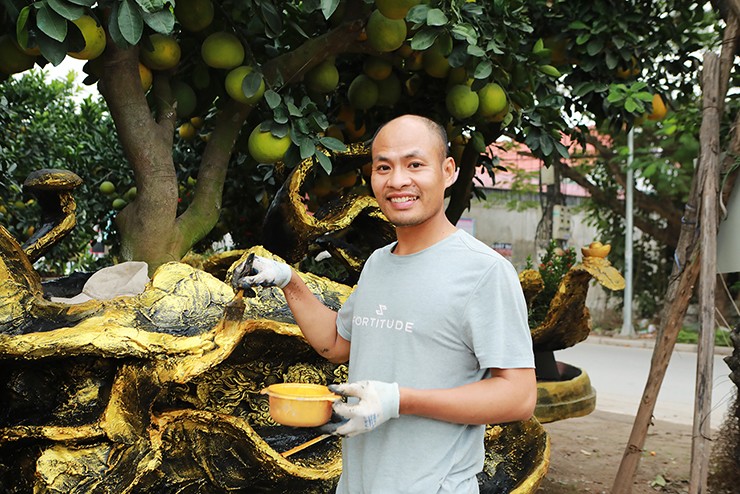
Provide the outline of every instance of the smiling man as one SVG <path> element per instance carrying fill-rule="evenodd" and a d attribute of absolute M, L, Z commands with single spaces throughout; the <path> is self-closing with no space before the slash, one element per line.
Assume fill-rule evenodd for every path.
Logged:
<path fill-rule="evenodd" d="M 486 424 L 529 419 L 536 403 L 536 381 L 526 305 L 514 267 L 496 252 L 449 222 L 444 212 L 444 192 L 455 180 L 455 162 L 447 154 L 447 136 L 441 125 L 423 117 L 406 114 L 387 123 L 377 133 L 372 145 L 372 188 L 381 209 L 396 228 L 397 241 L 373 253 L 367 260 L 356 288 L 338 314 L 323 305 L 287 265 L 256 257 L 253 267 L 258 274 L 249 275 L 237 268 L 234 278 L 237 285 L 280 285 L 302 332 L 319 353 L 334 362 L 349 361 L 348 383 L 331 388 L 349 400 L 334 404 L 334 412 L 344 420 L 324 426 L 327 431 L 343 436 L 343 469 L 337 493 L 478 493 L 477 473 L 481 471 L 484 458 L 483 436 Z"/>

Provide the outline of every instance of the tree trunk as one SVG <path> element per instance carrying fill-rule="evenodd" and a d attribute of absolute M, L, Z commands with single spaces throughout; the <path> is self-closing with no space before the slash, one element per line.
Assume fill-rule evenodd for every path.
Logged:
<path fill-rule="evenodd" d="M 450 199 L 446 211 L 446 215 L 450 222 L 454 224 L 459 220 L 466 209 L 469 209 L 472 196 L 472 182 L 476 173 L 476 166 L 479 154 L 475 149 L 472 142 L 468 142 L 465 146 L 459 165 L 459 171 L 457 179 L 454 184 L 450 187 Z"/>
<path fill-rule="evenodd" d="M 218 114 L 214 128 L 202 157 L 193 199 L 186 211 L 178 217 L 178 181 L 172 155 L 176 119 L 174 101 L 170 90 L 168 73 L 156 73 L 153 89 L 157 103 L 157 119 L 154 118 L 141 88 L 138 69 L 138 53 L 136 48 L 120 49 L 111 44 L 104 74 L 101 79 L 100 90 L 108 104 L 126 156 L 133 170 L 137 191 L 136 198 L 119 213 L 116 220 L 121 241 L 123 260 L 140 260 L 148 263 L 150 274 L 165 262 L 178 261 L 215 226 L 220 216 L 223 191 L 230 157 L 240 130 L 253 107 L 230 101 Z M 273 59 L 262 67 L 266 81 L 274 88 L 300 81 L 307 70 L 334 54 L 367 50 L 366 44 L 356 39 L 362 24 L 350 19 L 322 37 L 309 40 L 295 50 Z"/>

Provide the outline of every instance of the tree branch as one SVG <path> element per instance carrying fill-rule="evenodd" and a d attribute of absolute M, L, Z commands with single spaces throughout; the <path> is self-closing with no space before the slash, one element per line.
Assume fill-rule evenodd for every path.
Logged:
<path fill-rule="evenodd" d="M 219 114 L 202 158 L 193 201 L 188 208 L 177 220 L 177 226 L 181 234 L 183 256 L 187 251 L 190 240 L 194 243 L 205 237 L 218 220 L 222 205 L 222 195 L 230 157 L 240 130 L 251 111 L 252 106 L 243 104 L 231 99 Z M 279 91 L 280 87 L 286 84 L 299 82 L 307 70 L 336 54 L 348 52 L 363 52 L 371 50 L 367 42 L 358 40 L 358 36 L 363 26 L 363 20 L 351 18 L 323 36 L 309 40 L 294 50 L 269 61 L 261 69 L 267 85 Z M 284 74 L 290 74 L 290 79 L 284 79 Z"/>
<path fill-rule="evenodd" d="M 261 67 L 267 85 L 278 90 L 281 86 L 300 81 L 308 70 L 330 57 L 341 53 L 358 52 L 372 52 L 371 48 L 367 42 L 357 39 L 365 21 L 361 19 L 353 19 L 345 22 L 323 35 L 309 40 L 299 47 L 271 60 Z"/>
<path fill-rule="evenodd" d="M 136 48 L 121 49 L 109 42 L 106 54 L 103 73 L 98 86 L 108 105 L 126 156 L 135 173 L 146 171 L 142 166 L 148 169 L 151 165 L 152 157 L 150 151 L 155 148 L 165 148 L 171 153 L 172 136 L 167 136 L 154 120 L 141 87 L 141 83 L 138 68 L 138 53 Z"/>
<path fill-rule="evenodd" d="M 608 194 L 591 182 L 583 175 L 576 170 L 556 160 L 555 165 L 562 176 L 570 179 L 588 191 L 592 199 L 598 204 L 607 207 L 616 214 L 624 218 L 625 216 L 625 207 L 623 202 L 615 197 Z M 678 225 L 679 230 L 674 230 L 670 222 L 667 227 L 663 228 L 659 226 L 656 222 L 650 221 L 639 216 L 635 216 L 633 219 L 635 226 L 645 233 L 650 235 L 657 240 L 669 246 L 675 248 L 677 235 L 677 231 L 680 231 L 680 218 L 679 216 Z"/>
<path fill-rule="evenodd" d="M 197 179 L 193 200 L 188 208 L 177 220 L 177 227 L 182 233 L 184 240 L 191 239 L 193 244 L 205 237 L 217 222 L 221 212 L 223 191 L 231 154 L 241 128 L 252 109 L 252 105 L 232 104 L 218 114 L 216 123 L 202 157 Z M 187 241 L 181 247 L 182 255 L 186 254 L 190 247 Z"/>
<path fill-rule="evenodd" d="M 647 213 L 655 213 L 667 221 L 667 230 L 677 235 L 680 230 L 681 212 L 672 202 L 662 200 L 658 197 L 649 195 L 637 189 L 634 192 L 634 203 L 637 208 Z M 601 156 L 618 184 L 624 188 L 626 187 L 626 176 L 615 159 L 616 155 L 610 148 L 599 141 L 595 136 L 589 135 L 587 138 L 587 142 L 592 145 Z M 675 247 L 675 240 L 667 244 Z"/>

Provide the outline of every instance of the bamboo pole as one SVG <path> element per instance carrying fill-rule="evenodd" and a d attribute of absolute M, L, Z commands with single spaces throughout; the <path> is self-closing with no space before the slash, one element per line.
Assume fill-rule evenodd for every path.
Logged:
<path fill-rule="evenodd" d="M 692 452 L 689 494 L 707 493 L 708 466 L 711 449 L 711 409 L 715 323 L 714 313 L 716 280 L 716 249 L 719 170 L 719 133 L 720 119 L 718 110 L 719 88 L 719 59 L 715 53 L 705 53 L 703 63 L 703 99 L 702 122 L 700 132 L 701 151 L 700 156 L 700 166 L 705 169 L 700 217 L 701 242 L 703 253 L 701 261 L 700 290 L 700 336 L 697 349 L 697 371 L 694 416 L 692 439 Z"/>

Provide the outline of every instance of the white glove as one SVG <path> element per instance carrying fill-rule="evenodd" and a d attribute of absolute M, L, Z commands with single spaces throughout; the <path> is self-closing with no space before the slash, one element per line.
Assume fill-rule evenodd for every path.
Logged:
<path fill-rule="evenodd" d="M 292 269 L 287 264 L 270 259 L 258 256 L 250 255 L 247 259 L 236 267 L 232 276 L 232 285 L 240 287 L 251 287 L 256 285 L 265 287 L 270 286 L 275 286 L 282 288 L 288 284 L 292 275 Z"/>
<path fill-rule="evenodd" d="M 398 383 L 389 383 L 365 380 L 353 383 L 330 385 L 329 390 L 344 397 L 358 397 L 360 402 L 350 403 L 339 401 L 334 403 L 333 408 L 334 414 L 343 420 L 339 422 L 331 422 L 321 427 L 322 432 L 345 437 L 349 437 L 370 431 L 390 419 L 399 417 L 399 409 L 400 395 Z"/>

